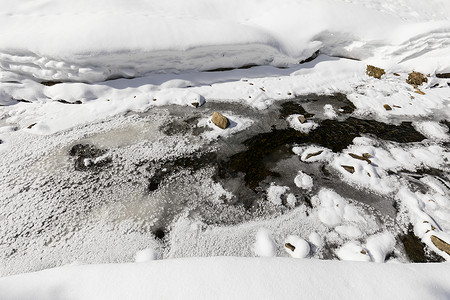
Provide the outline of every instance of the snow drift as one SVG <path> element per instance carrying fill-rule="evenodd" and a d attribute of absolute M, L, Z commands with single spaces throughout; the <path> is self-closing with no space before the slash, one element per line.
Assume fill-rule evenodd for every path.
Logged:
<path fill-rule="evenodd" d="M 447 275 L 450 270 L 450 264 L 417 264 L 413 265 L 326 261 L 282 258 L 249 258 L 216 257 L 204 258 L 177 259 L 134 264 L 92 265 L 67 266 L 34 273 L 24 274 L 0 279 L 0 298 L 5 299 L 173 299 L 294 299 L 299 297 L 311 299 L 442 299 L 449 296 Z"/>
<path fill-rule="evenodd" d="M 196 0 L 192 1 L 140 1 L 131 3 L 123 0 L 76 1 L 72 2 L 51 0 L 10 2 L 2 0 L 0 4 L 5 9 L 0 15 L 0 69 L 9 73 L 1 74 L 2 78 L 11 78 L 10 72 L 41 80 L 84 81 L 100 81 L 111 78 L 140 76 L 150 72 L 167 72 L 191 70 L 209 70 L 219 68 L 233 68 L 250 65 L 263 65 L 286 66 L 298 63 L 320 50 L 324 54 L 362 59 L 373 58 L 399 63 L 409 61 L 425 53 L 427 57 L 440 58 L 441 63 L 432 67 L 448 70 L 450 66 L 449 52 L 450 22 L 446 13 L 450 10 L 450 5 L 447 1 L 434 0 L 424 4 L 410 0 L 390 5 L 383 1 L 293 0 L 280 2 L 275 0 L 219 1 Z"/>

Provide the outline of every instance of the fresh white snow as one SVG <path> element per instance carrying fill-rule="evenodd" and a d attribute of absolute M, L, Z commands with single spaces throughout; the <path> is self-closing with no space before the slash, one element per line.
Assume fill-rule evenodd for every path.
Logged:
<path fill-rule="evenodd" d="M 319 299 L 422 299 L 426 298 L 445 299 L 448 295 L 448 279 L 447 275 L 450 270 L 449 264 L 381 264 L 354 262 L 324 261 L 304 259 L 211 257 L 205 258 L 174 259 L 135 264 L 84 265 L 68 266 L 4 278 L 0 278 L 0 298 L 5 299 L 141 299 L 260 299 L 281 299 L 301 297 Z"/>

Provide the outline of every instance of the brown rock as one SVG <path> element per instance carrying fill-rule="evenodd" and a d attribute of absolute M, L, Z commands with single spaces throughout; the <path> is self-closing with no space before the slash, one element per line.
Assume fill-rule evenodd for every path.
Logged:
<path fill-rule="evenodd" d="M 222 129 L 226 129 L 229 125 L 230 124 L 228 118 L 217 112 L 214 112 L 212 118 L 212 122 L 217 126 Z"/>
<path fill-rule="evenodd" d="M 354 167 L 353 166 L 341 165 L 346 171 L 353 174 L 355 171 Z"/>
<path fill-rule="evenodd" d="M 384 104 L 383 107 L 388 111 L 392 110 L 391 106 L 387 105 L 389 104 Z"/>
<path fill-rule="evenodd" d="M 381 79 L 382 75 L 386 74 L 385 73 L 385 70 L 371 65 L 368 65 L 366 70 L 366 74 L 369 76 L 379 79 Z"/>
<path fill-rule="evenodd" d="M 349 155 L 353 158 L 360 160 L 366 161 L 369 164 L 371 164 L 371 160 L 366 157 L 357 155 L 358 154 L 349 153 Z"/>
<path fill-rule="evenodd" d="M 421 95 L 425 95 L 425 93 L 418 89 L 414 91 L 416 93 Z"/>
<path fill-rule="evenodd" d="M 37 123 L 32 123 L 34 124 L 30 124 L 29 126 L 26 127 L 29 129 L 33 128 Z"/>
<path fill-rule="evenodd" d="M 433 244 L 440 250 L 450 255 L 450 244 L 449 244 L 441 239 L 433 235 L 431 235 L 430 238 Z"/>
<path fill-rule="evenodd" d="M 286 242 L 285 247 L 291 250 L 292 251 L 296 250 L 295 249 L 295 246 L 291 245 L 293 244 L 287 243 Z"/>
<path fill-rule="evenodd" d="M 395 105 L 392 106 L 395 108 L 401 108 L 401 106 Z"/>
<path fill-rule="evenodd" d="M 361 250 L 360 253 L 364 255 L 368 254 L 367 253 L 365 250 Z"/>
<path fill-rule="evenodd" d="M 394 76 L 399 76 L 401 75 L 397 73 L 393 73 Z"/>
<path fill-rule="evenodd" d="M 364 153 L 363 152 L 362 157 L 366 158 L 370 158 L 372 156 L 368 153 Z"/>
<path fill-rule="evenodd" d="M 194 108 L 198 108 L 199 104 L 198 102 L 192 102 L 191 104 Z"/>
<path fill-rule="evenodd" d="M 322 150 L 317 152 L 311 153 L 309 153 L 305 158 L 305 160 L 309 159 L 311 157 L 319 155 L 324 151 Z"/>
<path fill-rule="evenodd" d="M 307 120 L 303 115 L 299 115 L 298 118 L 299 122 L 302 124 L 304 124 Z"/>
<path fill-rule="evenodd" d="M 422 73 L 418 72 L 413 72 L 409 74 L 408 75 L 408 79 L 405 81 L 409 84 L 415 87 L 416 87 L 420 85 L 425 82 L 425 83 L 429 81 L 428 80 Z"/>

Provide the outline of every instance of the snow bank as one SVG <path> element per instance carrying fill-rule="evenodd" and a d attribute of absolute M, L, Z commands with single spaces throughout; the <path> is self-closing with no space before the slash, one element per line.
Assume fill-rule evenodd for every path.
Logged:
<path fill-rule="evenodd" d="M 395 264 L 376 264 L 356 262 L 325 261 L 282 258 L 251 258 L 216 257 L 212 258 L 196 258 L 153 261 L 143 264 L 80 265 L 68 266 L 4 278 L 0 278 L 0 299 L 16 299 L 149 299 L 286 299 L 302 297 L 313 299 L 440 299 L 448 298 L 450 294 L 450 286 L 447 275 L 450 271 L 450 264 L 415 264 L 411 265 Z"/>
<path fill-rule="evenodd" d="M 0 5 L 5 8 L 0 18 L 0 66 L 2 70 L 42 80 L 99 81 L 116 77 L 136 77 L 147 73 L 179 70 L 206 70 L 224 67 L 238 67 L 250 64 L 284 66 L 297 63 L 309 57 L 318 50 L 326 54 L 363 59 L 374 57 L 379 60 L 392 61 L 396 63 L 414 61 L 420 54 L 427 53 L 427 60 L 440 59 L 439 69 L 448 69 L 450 65 L 448 58 L 450 23 L 446 11 L 450 11 L 450 5 L 439 0 L 430 1 L 424 6 L 413 0 L 387 6 L 383 1 L 351 1 L 325 0 L 316 1 L 294 0 L 284 1 L 282 5 L 275 0 L 219 1 L 198 0 L 190 1 L 175 0 L 162 2 L 154 0 L 130 4 L 123 0 L 79 1 L 75 3 L 52 0 L 38 3 L 30 0 L 13 3 L 2 0 Z M 423 63 L 422 68 L 435 68 Z"/>

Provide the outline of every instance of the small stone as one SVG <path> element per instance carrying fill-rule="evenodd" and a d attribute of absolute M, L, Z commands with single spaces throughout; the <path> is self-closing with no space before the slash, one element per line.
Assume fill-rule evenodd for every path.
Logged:
<path fill-rule="evenodd" d="M 394 76 L 399 76 L 401 75 L 397 73 L 393 73 Z"/>
<path fill-rule="evenodd" d="M 392 110 L 391 106 L 387 105 L 389 104 L 384 104 L 383 107 L 388 111 Z"/>
<path fill-rule="evenodd" d="M 4 143 L 2 142 L 4 141 L 0 139 L 0 144 Z"/>
<path fill-rule="evenodd" d="M 366 255 L 367 253 L 364 249 L 360 251 L 361 254 Z"/>
<path fill-rule="evenodd" d="M 428 82 L 428 80 L 422 73 L 418 72 L 413 72 L 408 74 L 408 79 L 405 81 L 409 84 L 415 87 L 419 86 L 423 83 L 426 82 L 424 83 Z"/>
<path fill-rule="evenodd" d="M 287 243 L 286 242 L 285 247 L 291 250 L 292 251 L 296 250 L 295 249 L 295 246 L 291 245 L 293 244 Z"/>
<path fill-rule="evenodd" d="M 259 89 L 264 92 L 266 92 L 264 88 L 262 87 Z"/>
<path fill-rule="evenodd" d="M 414 91 L 416 93 L 421 95 L 425 95 L 425 93 L 418 89 Z"/>
<path fill-rule="evenodd" d="M 198 108 L 199 104 L 198 102 L 194 102 L 190 104 L 195 108 Z"/>
<path fill-rule="evenodd" d="M 353 166 L 341 165 L 346 171 L 353 174 L 355 172 L 355 168 Z"/>
<path fill-rule="evenodd" d="M 222 129 L 226 129 L 229 125 L 230 124 L 228 118 L 217 112 L 214 112 L 212 118 L 212 122 L 217 126 Z"/>
<path fill-rule="evenodd" d="M 37 123 L 32 123 L 34 124 L 30 124 L 29 126 L 26 127 L 29 129 L 33 128 Z"/>
<path fill-rule="evenodd" d="M 292 93 L 288 92 L 287 95 L 292 95 Z"/>
<path fill-rule="evenodd" d="M 305 160 L 309 159 L 311 157 L 319 155 L 324 151 L 322 150 L 317 152 L 311 153 L 309 153 L 305 158 Z"/>
<path fill-rule="evenodd" d="M 379 79 L 381 79 L 382 75 L 386 74 L 385 73 L 385 70 L 371 65 L 368 65 L 366 70 L 366 74 L 369 76 Z"/>
<path fill-rule="evenodd" d="M 395 108 L 401 108 L 401 106 L 395 105 L 392 106 Z"/>
<path fill-rule="evenodd" d="M 371 164 L 371 160 L 363 156 L 359 156 L 359 155 L 351 153 L 348 154 L 353 158 L 360 160 L 366 161 L 369 164 Z"/>
<path fill-rule="evenodd" d="M 298 118 L 299 122 L 302 124 L 304 124 L 307 120 L 303 115 L 299 115 Z"/>
<path fill-rule="evenodd" d="M 362 157 L 366 158 L 370 158 L 372 156 L 368 153 L 364 153 L 363 152 Z"/>
<path fill-rule="evenodd" d="M 430 238 L 433 244 L 440 250 L 450 255 L 450 244 L 449 244 L 443 240 L 433 235 L 431 235 Z"/>

